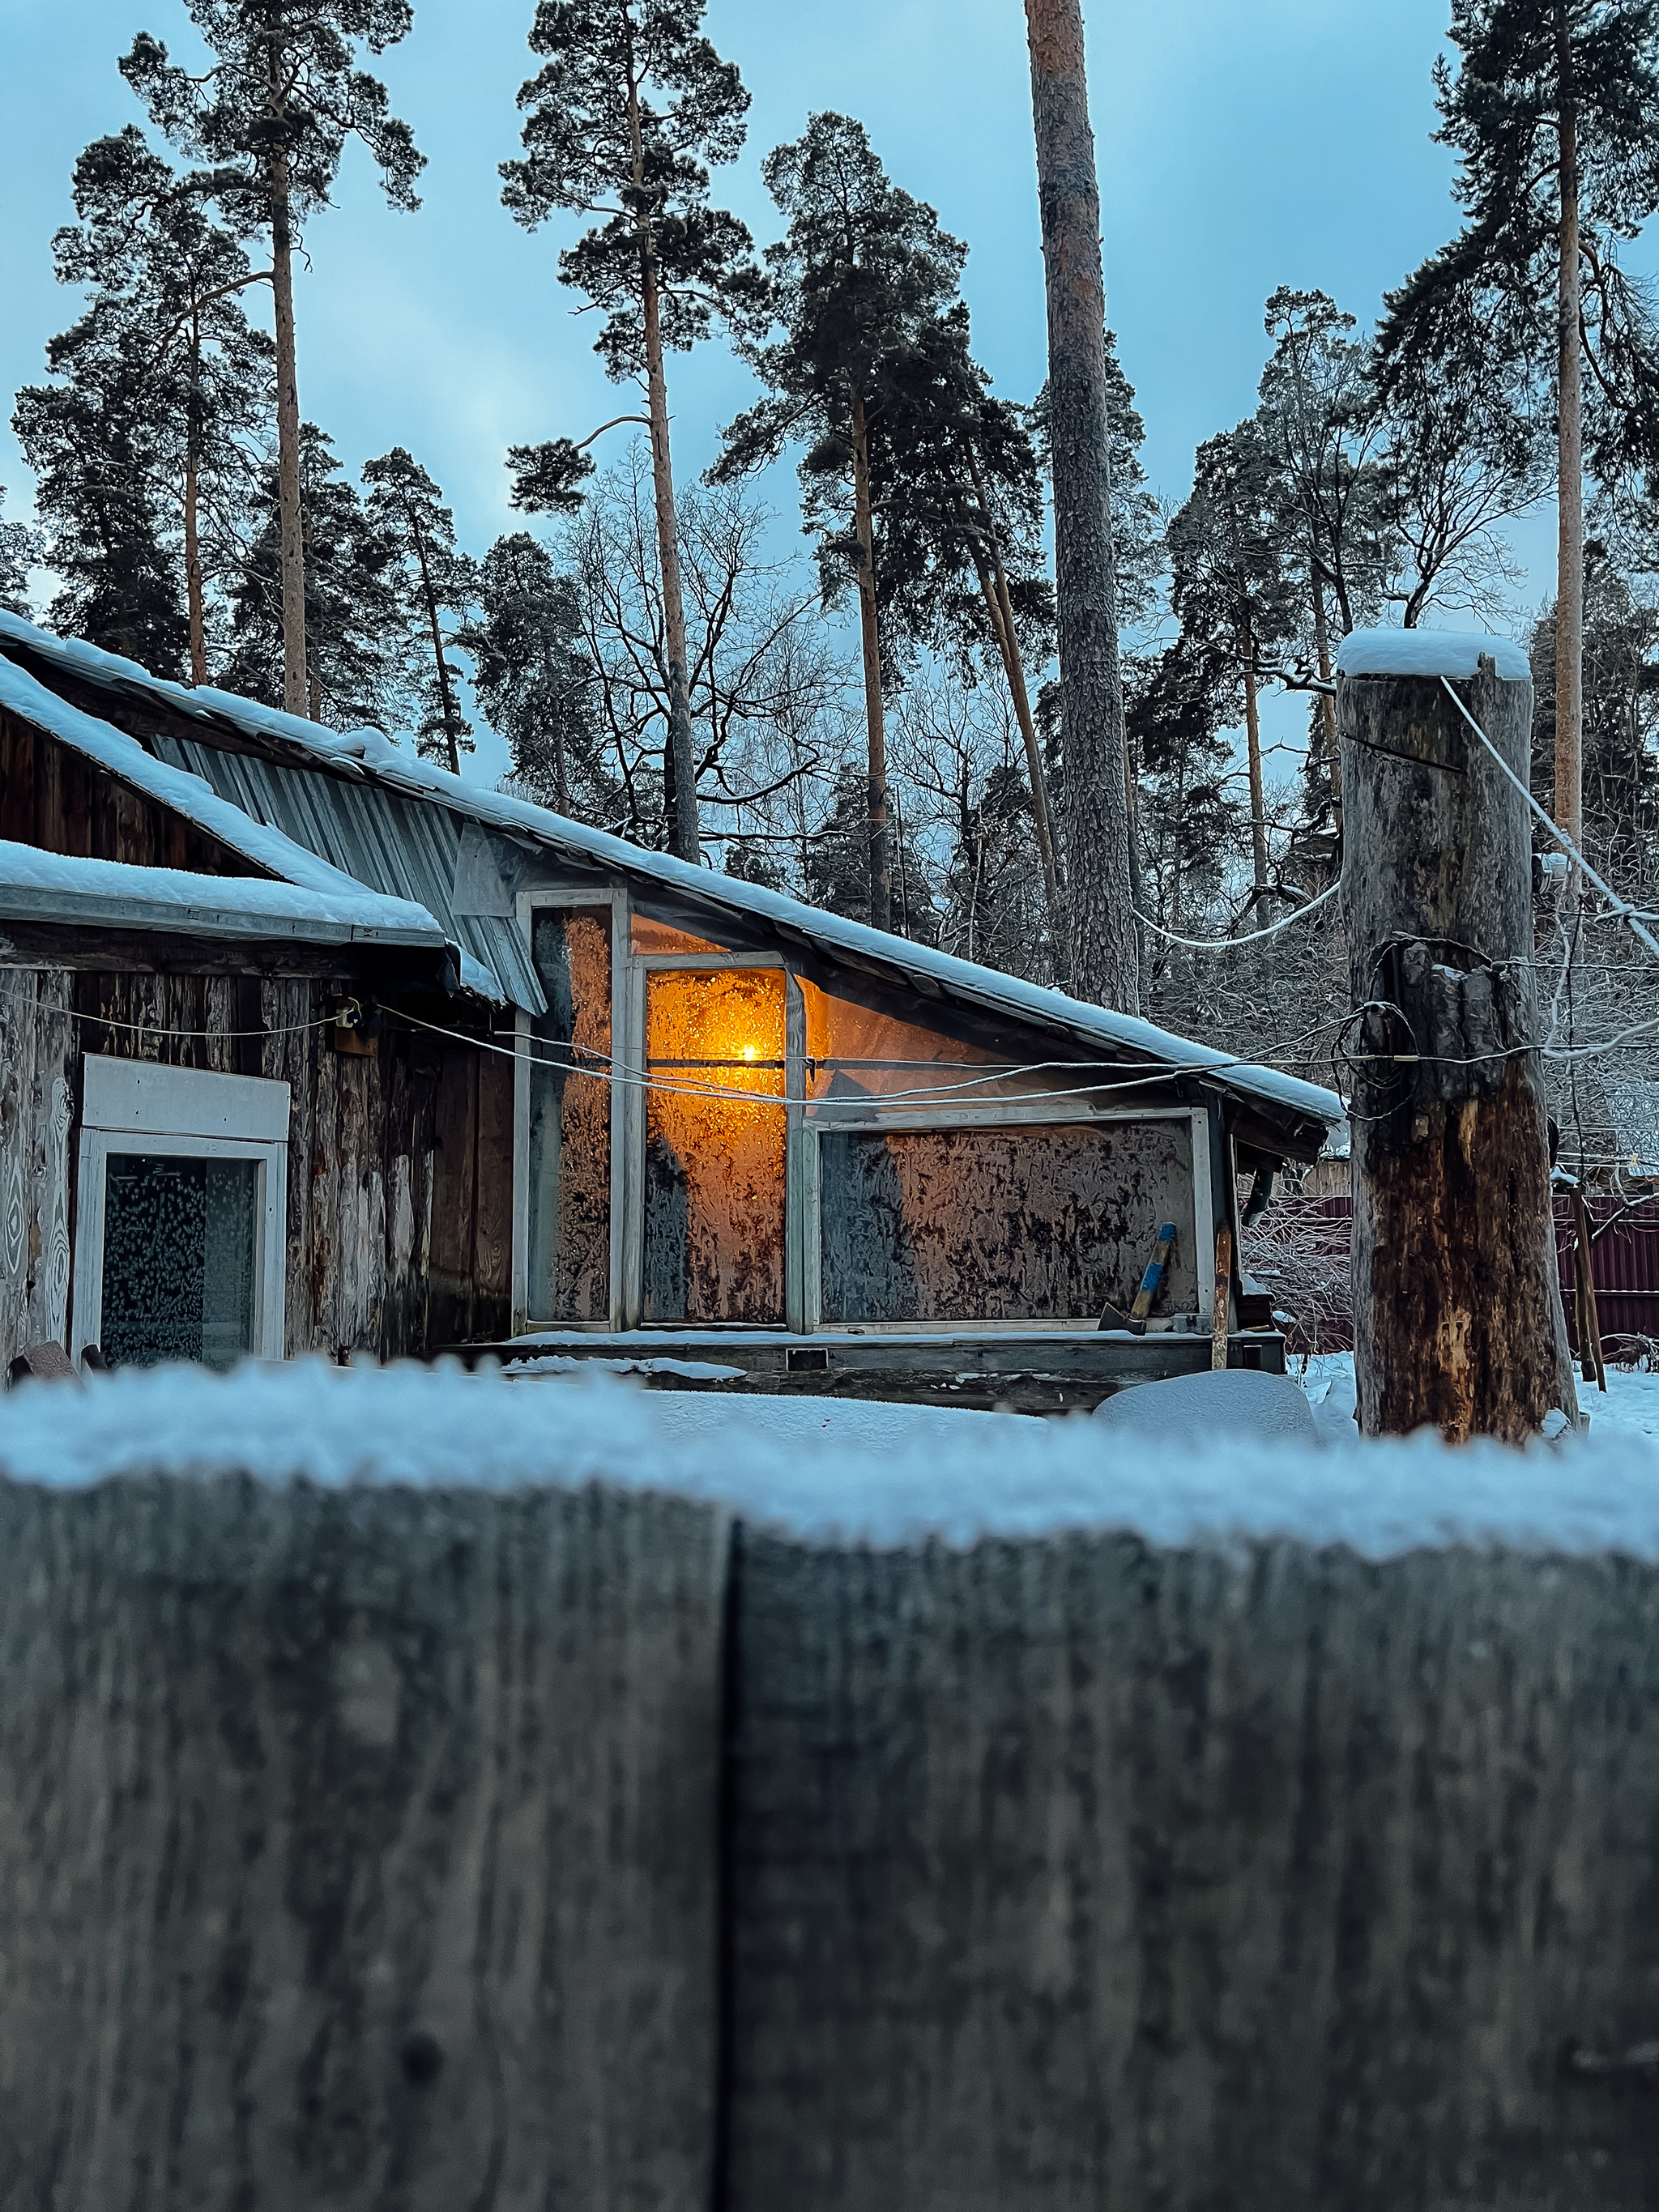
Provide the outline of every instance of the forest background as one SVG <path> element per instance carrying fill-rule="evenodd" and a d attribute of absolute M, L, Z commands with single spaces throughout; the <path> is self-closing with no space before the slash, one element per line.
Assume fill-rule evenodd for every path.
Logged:
<path fill-rule="evenodd" d="M 1367 337 L 1384 297 L 1455 230 L 1452 150 L 1437 143 L 1431 64 L 1444 49 L 1445 0 L 1260 0 L 1248 9 L 1199 0 L 1152 11 L 1115 2 L 1089 9 L 1091 96 L 1102 185 L 1109 313 L 1142 425 L 1148 538 L 1175 519 L 1191 492 L 1196 450 L 1252 415 L 1269 351 L 1262 307 L 1279 286 L 1328 293 Z M 423 1 L 410 34 L 371 63 L 427 160 L 416 213 L 388 208 L 371 161 L 349 147 L 332 205 L 311 219 L 295 276 L 301 410 L 331 442 L 340 497 L 370 496 L 362 465 L 401 447 L 431 476 L 467 555 L 528 529 L 571 574 L 603 499 L 571 523 L 514 510 L 507 447 L 588 431 L 634 403 L 591 350 L 596 320 L 558 280 L 558 253 L 580 226 L 561 220 L 529 233 L 502 210 L 497 165 L 519 153 L 515 92 L 531 71 L 528 0 Z M 742 159 L 715 172 L 713 197 L 769 244 L 783 227 L 761 179 L 762 157 L 826 108 L 859 118 L 894 184 L 928 203 L 969 250 L 961 281 L 977 357 L 998 399 L 1030 403 L 1047 372 L 1024 15 L 1006 0 L 896 0 L 848 33 L 842 10 L 712 0 L 704 28 L 753 95 Z M 890 701 L 898 852 L 894 925 L 990 963 L 1056 981 L 1020 793 L 1018 739 L 994 667 L 954 668 L 948 655 L 912 661 Z M 40 386 L 46 341 L 74 321 L 79 296 L 53 281 L 50 241 L 71 216 L 70 173 L 83 146 L 145 118 L 115 65 L 143 27 L 189 63 L 201 49 L 175 0 L 3 0 L 7 70 L 0 78 L 0 389 Z M 790 453 L 743 488 L 754 637 L 796 608 L 794 687 L 817 764 L 766 811 L 708 811 L 709 830 L 757 833 L 740 850 L 717 834 L 705 856 L 856 912 L 860 894 L 855 785 L 860 738 L 857 631 L 849 601 L 823 613 Z M 1158 1019 L 1328 1074 L 1330 1036 L 1299 1041 L 1285 1018 L 1287 985 L 1320 1012 L 1343 968 L 1331 909 L 1297 958 L 1188 959 L 1161 943 L 1148 946 L 1146 1009 Z M 1142 806 L 1146 908 L 1200 938 L 1259 926 L 1289 902 L 1251 900 L 1253 857 L 1242 715 L 1229 696 L 1211 716 L 1217 793 L 1206 852 L 1186 861 L 1156 852 L 1156 797 Z M 725 428 L 756 396 L 755 379 L 720 337 L 667 361 L 678 489 L 694 506 Z M 1499 629 L 1531 643 L 1553 589 L 1553 511 L 1544 489 L 1498 526 L 1507 563 L 1489 574 L 1478 609 L 1431 603 L 1422 620 Z M 1316 822 L 1304 774 L 1309 698 L 1265 684 L 1260 706 L 1273 864 Z M 1165 564 L 1127 615 L 1123 644 L 1143 692 L 1179 629 Z M 452 647 L 472 745 L 462 773 L 493 784 L 516 765 L 471 691 L 471 657 Z M 596 449 L 612 520 L 626 526 L 639 470 L 620 428 Z M 0 447 L 10 524 L 28 520 L 32 475 L 9 428 Z M 629 822 L 613 789 L 574 794 L 574 810 L 659 842 L 649 811 Z M 257 689 L 228 631 L 215 637 L 210 676 Z M 1317 837 L 1304 864 L 1276 878 L 1294 896 L 1320 887 Z M 1623 257 L 1638 278 L 1659 268 L 1652 225 Z M 763 744 L 738 766 L 752 790 L 778 763 Z M 27 586 L 37 615 L 52 603 L 53 577 L 37 570 Z M 1052 671 L 1035 650 L 1032 690 Z"/>

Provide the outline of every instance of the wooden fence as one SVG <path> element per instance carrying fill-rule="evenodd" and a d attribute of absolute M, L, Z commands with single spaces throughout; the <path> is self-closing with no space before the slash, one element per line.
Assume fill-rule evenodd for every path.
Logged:
<path fill-rule="evenodd" d="M 240 2205 L 266 2212 L 712 2209 L 716 2212 L 1400 2212 L 1409 2206 L 1646 2212 L 1658 2166 L 1659 1570 L 1627 1562 L 1424 1551 L 1383 1565 L 1279 1542 L 1225 1556 L 1106 1534 L 886 1553 L 807 1546 L 729 1527 L 710 1509 L 605 1492 L 272 1492 L 234 1476 L 125 1481 L 68 1495 L 0 1483 L 0 2202 L 11 2212 Z"/>

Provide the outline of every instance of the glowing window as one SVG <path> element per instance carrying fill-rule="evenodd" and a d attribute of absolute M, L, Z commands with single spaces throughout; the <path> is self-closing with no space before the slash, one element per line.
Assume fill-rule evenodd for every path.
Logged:
<path fill-rule="evenodd" d="M 784 977 L 779 970 L 654 972 L 647 978 L 645 1233 L 643 1319 L 781 1323 L 784 1316 L 786 1016 Z"/>

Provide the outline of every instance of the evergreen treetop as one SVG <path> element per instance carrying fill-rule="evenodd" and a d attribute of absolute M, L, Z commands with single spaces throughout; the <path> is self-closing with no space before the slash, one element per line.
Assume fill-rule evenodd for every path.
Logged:
<path fill-rule="evenodd" d="M 247 232 L 270 228 L 273 216 L 273 189 L 280 189 L 295 223 L 328 203 L 345 146 L 354 137 L 363 144 L 379 169 L 388 200 L 404 210 L 419 205 L 413 186 L 424 163 L 408 125 L 391 116 L 386 86 L 356 64 L 358 46 L 376 57 L 404 38 L 412 22 L 411 0 L 185 0 L 186 11 L 215 58 L 198 74 L 170 59 L 165 44 L 141 32 L 119 67 L 169 140 L 211 167 L 213 188 L 232 223 Z"/>

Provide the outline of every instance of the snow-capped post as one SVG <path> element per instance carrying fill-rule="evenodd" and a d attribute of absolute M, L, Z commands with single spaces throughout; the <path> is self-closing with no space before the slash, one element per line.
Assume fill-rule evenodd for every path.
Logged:
<path fill-rule="evenodd" d="M 1353 1186 L 1352 1280 L 1358 1423 L 1364 1434 L 1403 1433 L 1430 1424 L 1456 1441 L 1485 1433 L 1518 1442 L 1537 1433 L 1556 1407 L 1577 1424 L 1576 1401 L 1552 1222 L 1547 1134 L 1532 973 L 1531 836 L 1526 798 L 1534 695 L 1525 654 L 1507 639 L 1417 629 L 1356 631 L 1342 643 L 1336 680 L 1346 816 L 1343 896 L 1350 927 L 1353 1019 L 1339 1048 L 1351 1071 Z"/>

